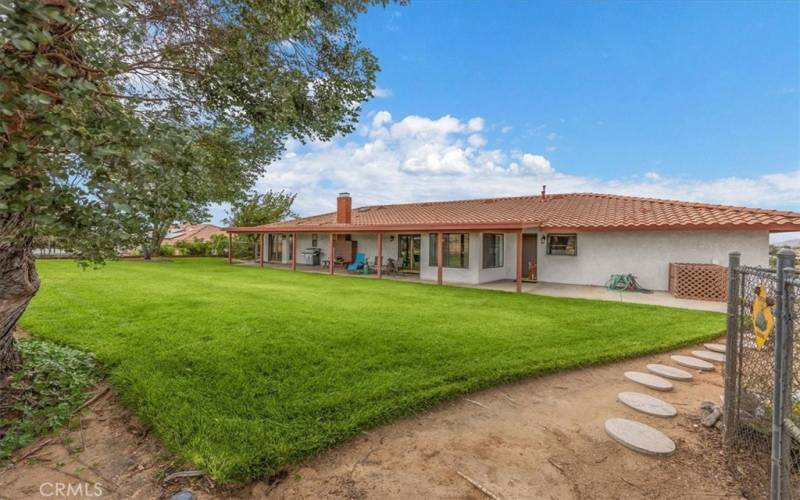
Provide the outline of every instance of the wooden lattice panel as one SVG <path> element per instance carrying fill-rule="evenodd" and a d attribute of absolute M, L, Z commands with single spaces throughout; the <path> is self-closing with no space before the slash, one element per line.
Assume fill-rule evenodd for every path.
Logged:
<path fill-rule="evenodd" d="M 727 301 L 727 268 L 719 265 L 709 264 L 675 263 L 670 263 L 669 291 L 674 297 L 691 299 L 723 302 Z"/>

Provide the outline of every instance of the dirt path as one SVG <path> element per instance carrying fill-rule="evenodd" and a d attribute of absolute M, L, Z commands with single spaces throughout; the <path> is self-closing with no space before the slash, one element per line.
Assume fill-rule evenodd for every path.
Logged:
<path fill-rule="evenodd" d="M 258 482 L 236 490 L 218 491 L 205 480 L 186 483 L 200 498 L 488 498 L 457 473 L 463 473 L 500 498 L 739 498 L 739 491 L 726 470 L 721 456 L 719 431 L 706 429 L 699 424 L 698 404 L 703 400 L 719 401 L 722 390 L 721 372 L 696 373 L 693 383 L 676 382 L 674 392 L 655 394 L 678 408 L 679 416 L 669 420 L 639 414 L 615 401 L 617 392 L 628 390 L 654 393 L 622 379 L 625 370 L 643 370 L 650 361 L 671 364 L 668 353 L 634 360 L 542 377 L 473 394 L 437 409 L 375 429 L 291 469 L 278 484 Z M 72 457 L 63 443 L 55 440 L 12 469 L 0 473 L 0 498 L 36 498 L 42 481 L 76 481 L 76 477 L 112 485 L 109 498 L 165 498 L 183 486 L 175 482 L 162 488 L 159 481 L 165 473 L 180 469 L 110 394 L 91 408 L 83 421 L 84 451 Z M 639 455 L 609 440 L 602 425 L 611 416 L 629 417 L 657 427 L 675 440 L 678 448 L 673 456 L 662 460 Z M 78 430 L 69 433 L 73 447 L 81 438 Z M 688 354 L 692 348 L 677 351 Z"/>

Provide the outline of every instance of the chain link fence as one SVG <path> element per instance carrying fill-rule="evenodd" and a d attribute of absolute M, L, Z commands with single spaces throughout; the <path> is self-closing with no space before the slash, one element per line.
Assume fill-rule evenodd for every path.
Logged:
<path fill-rule="evenodd" d="M 732 472 L 739 482 L 746 498 L 800 499 L 800 348 L 797 340 L 800 336 L 800 281 L 791 271 L 781 272 L 738 265 L 738 254 L 732 254 L 729 271 L 727 358 L 725 380 L 724 412 L 726 456 Z M 794 268 L 794 253 L 783 253 L 778 262 Z"/>

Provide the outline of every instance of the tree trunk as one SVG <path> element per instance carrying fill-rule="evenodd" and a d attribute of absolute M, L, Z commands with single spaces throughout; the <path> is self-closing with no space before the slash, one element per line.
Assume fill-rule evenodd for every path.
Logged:
<path fill-rule="evenodd" d="M 143 245 L 143 255 L 145 260 L 151 260 L 152 256 L 156 256 L 160 255 L 160 247 L 163 240 L 171 223 L 167 224 L 161 223 L 154 223 L 153 228 L 151 231 L 148 242 Z"/>
<path fill-rule="evenodd" d="M 0 381 L 18 367 L 21 361 L 14 336 L 14 332 L 18 321 L 39 287 L 39 278 L 36 272 L 32 246 L 33 240 L 32 235 L 23 233 L 24 221 L 24 214 L 5 214 L 0 217 L 0 234 L 4 235 L 0 240 Z"/>

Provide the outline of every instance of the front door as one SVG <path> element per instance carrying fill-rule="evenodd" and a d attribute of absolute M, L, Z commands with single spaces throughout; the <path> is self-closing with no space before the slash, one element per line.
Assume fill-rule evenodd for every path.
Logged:
<path fill-rule="evenodd" d="M 527 281 L 537 281 L 538 268 L 537 267 L 537 234 L 523 234 L 523 245 L 522 272 L 523 278 Z"/>
<path fill-rule="evenodd" d="M 420 269 L 420 260 L 421 238 L 420 234 L 403 234 L 398 236 L 398 263 L 401 271 L 418 273 Z"/>

